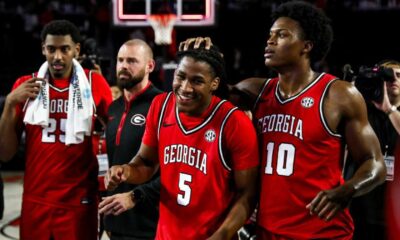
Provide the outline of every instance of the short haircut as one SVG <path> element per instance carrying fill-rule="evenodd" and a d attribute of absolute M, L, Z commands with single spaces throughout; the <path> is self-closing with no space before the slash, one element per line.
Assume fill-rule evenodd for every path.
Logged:
<path fill-rule="evenodd" d="M 292 19 L 298 22 L 304 33 L 303 40 L 310 40 L 313 44 L 313 48 L 310 53 L 310 60 L 312 64 L 323 59 L 329 51 L 333 40 L 333 32 L 330 19 L 328 18 L 322 10 L 309 3 L 298 1 L 290 1 L 292 2 L 287 2 L 279 6 L 272 14 L 272 20 L 275 21 L 281 17 L 287 17 Z"/>
<path fill-rule="evenodd" d="M 392 66 L 400 67 L 400 62 L 392 59 L 386 59 L 384 60 L 383 60 L 377 63 L 376 65 L 380 66 L 389 67 L 394 67 Z"/>
<path fill-rule="evenodd" d="M 219 88 L 213 93 L 217 96 L 224 99 L 228 97 L 228 90 L 226 73 L 225 66 L 225 62 L 222 54 L 217 46 L 212 45 L 209 50 L 205 49 L 205 42 L 201 43 L 198 48 L 194 48 L 194 41 L 189 45 L 187 50 L 181 50 L 177 52 L 178 61 L 180 62 L 183 57 L 190 57 L 197 61 L 201 61 L 205 62 L 210 65 L 213 77 L 220 77 Z"/>
<path fill-rule="evenodd" d="M 54 20 L 45 25 L 41 33 L 41 39 L 43 43 L 48 35 L 50 35 L 63 36 L 70 35 L 74 43 L 80 43 L 82 39 L 81 38 L 79 30 L 74 24 L 69 21 L 65 20 Z"/>
<path fill-rule="evenodd" d="M 123 45 L 129 46 L 133 46 L 137 45 L 142 46 L 144 47 L 147 54 L 150 59 L 153 59 L 153 52 L 150 46 L 144 41 L 140 39 L 133 39 L 126 41 Z"/>

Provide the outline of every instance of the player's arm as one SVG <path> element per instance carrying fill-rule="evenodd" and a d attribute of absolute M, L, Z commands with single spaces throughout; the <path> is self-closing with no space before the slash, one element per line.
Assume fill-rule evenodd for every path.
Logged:
<path fill-rule="evenodd" d="M 92 77 L 92 81 L 96 81 L 92 83 L 92 88 L 96 88 L 91 90 L 94 96 L 94 98 L 99 98 L 99 100 L 96 107 L 96 115 L 100 116 L 105 122 L 107 119 L 108 108 L 112 101 L 112 98 L 111 89 L 105 78 L 101 75 L 96 72 L 91 71 Z"/>
<path fill-rule="evenodd" d="M 155 174 L 159 167 L 158 160 L 158 149 L 153 147 L 148 146 L 142 143 L 139 150 L 137 154 L 130 163 L 122 165 L 116 165 L 110 168 L 105 177 L 105 187 L 109 190 L 113 190 L 122 182 L 139 185 L 151 179 L 151 177 Z"/>
<path fill-rule="evenodd" d="M 249 78 L 241 81 L 234 85 L 229 85 L 229 100 L 234 104 L 243 110 L 253 110 L 256 101 L 258 96 L 261 91 L 264 84 L 267 79 L 263 78 Z"/>
<path fill-rule="evenodd" d="M 227 149 L 231 158 L 228 165 L 231 165 L 233 173 L 233 182 L 235 189 L 235 197 L 229 212 L 226 218 L 222 224 L 214 234 L 208 239 L 231 239 L 245 223 L 253 212 L 255 207 L 257 196 L 259 169 L 259 160 L 257 139 L 255 130 L 249 118 L 242 112 L 236 111 L 230 119 L 228 120 L 226 128 L 224 129 Z M 246 138 L 246 142 L 242 140 Z"/>
<path fill-rule="evenodd" d="M 42 79 L 35 78 L 31 78 L 18 86 L 12 92 L 8 94 L 5 101 L 4 106 L 3 112 L 0 119 L 0 161 L 6 161 L 10 160 L 17 151 L 19 142 L 19 136 L 21 131 L 17 129 L 18 119 L 17 112 L 16 108 L 19 103 L 25 103 L 28 99 L 32 99 L 36 98 L 39 92 L 40 84 L 36 81 L 42 81 Z"/>
<path fill-rule="evenodd" d="M 236 190 L 236 196 L 232 207 L 228 215 L 223 223 L 219 228 L 208 240 L 215 239 L 231 239 L 237 232 L 245 223 L 249 218 L 254 209 L 256 196 L 257 183 L 259 168 L 254 166 L 253 168 L 234 172 L 234 178 Z"/>
<path fill-rule="evenodd" d="M 139 185 L 132 191 L 127 192 L 113 195 L 106 197 L 100 202 L 99 207 L 99 214 L 111 215 L 119 215 L 124 212 L 131 209 L 137 205 L 137 204 L 144 203 L 148 205 L 155 206 L 158 204 L 159 200 L 161 183 L 160 182 L 160 177 L 158 176 L 154 179 L 144 184 Z"/>
<path fill-rule="evenodd" d="M 323 219 L 330 220 L 339 211 L 345 208 L 348 204 L 351 198 L 362 195 L 370 191 L 380 184 L 385 180 L 386 172 L 386 167 L 381 152 L 379 142 L 373 130 L 368 121 L 366 106 L 363 98 L 353 85 L 343 81 L 336 81 L 331 87 L 327 98 L 324 105 L 324 113 L 332 130 L 343 129 L 344 137 L 347 144 L 349 153 L 354 161 L 358 162 L 359 167 L 351 178 L 343 184 L 333 189 L 320 192 L 307 207 L 311 214 L 316 214 Z"/>

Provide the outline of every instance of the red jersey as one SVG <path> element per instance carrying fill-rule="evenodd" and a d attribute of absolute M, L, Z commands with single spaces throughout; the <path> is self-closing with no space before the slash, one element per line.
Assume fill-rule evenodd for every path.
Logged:
<path fill-rule="evenodd" d="M 393 165 L 393 181 L 387 181 L 387 188 L 385 206 L 386 213 L 387 231 L 387 239 L 397 239 L 400 234 L 400 203 L 399 205 L 400 197 L 400 138 L 398 138 L 396 144 Z"/>
<path fill-rule="evenodd" d="M 65 145 L 65 125 L 67 116 L 69 87 L 69 79 L 58 79 L 49 81 L 49 125 L 46 129 L 38 125 L 25 124 L 26 140 L 26 156 L 23 200 L 61 207 L 77 207 L 82 206 L 82 204 L 95 203 L 98 189 L 97 180 L 98 166 L 96 158 L 92 150 L 92 144 L 90 136 L 85 138 L 84 142 L 77 144 Z M 106 116 L 107 109 L 112 100 L 109 86 L 105 80 L 101 75 L 94 73 L 91 74 L 85 69 L 86 74 L 91 82 L 93 99 L 96 106 L 96 114 L 102 116 Z M 17 108 L 17 115 L 21 128 L 25 112 L 22 111 L 25 103 L 21 103 Z M 31 78 L 31 76 L 25 76 L 18 79 L 14 85 L 13 89 L 17 88 L 23 82 Z"/>
<path fill-rule="evenodd" d="M 156 239 L 205 239 L 211 236 L 219 227 L 225 219 L 232 203 L 235 192 L 233 178 L 233 171 L 247 169 L 258 166 L 258 155 L 256 135 L 251 122 L 245 114 L 237 110 L 230 102 L 213 97 L 210 105 L 201 117 L 190 117 L 178 112 L 175 103 L 175 97 L 172 93 L 156 96 L 151 106 L 148 117 L 143 143 L 149 146 L 158 147 L 161 181 L 160 204 L 160 215 Z"/>
<path fill-rule="evenodd" d="M 315 215 L 310 215 L 306 207 L 320 191 L 334 188 L 343 183 L 342 173 L 343 161 L 343 146 L 341 142 L 341 136 L 332 132 L 328 127 L 323 112 L 323 101 L 330 85 L 336 78 L 331 75 L 323 73 L 298 94 L 287 99 L 283 99 L 279 94 L 279 83 L 278 78 L 267 80 L 257 100 L 255 108 L 255 117 L 259 129 L 262 165 L 261 172 L 262 185 L 257 222 L 260 226 L 272 233 L 294 239 L 338 239 L 342 237 L 346 240 L 350 238 L 354 229 L 352 219 L 347 209 L 338 213 L 335 218 L 328 222 L 320 219 Z"/>

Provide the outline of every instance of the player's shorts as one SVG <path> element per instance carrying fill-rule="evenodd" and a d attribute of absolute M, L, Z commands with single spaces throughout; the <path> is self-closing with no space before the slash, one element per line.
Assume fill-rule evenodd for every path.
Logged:
<path fill-rule="evenodd" d="M 20 236 L 21 240 L 47 240 L 51 239 L 64 240 L 98 240 L 98 227 L 97 204 L 91 204 L 84 208 L 60 208 L 28 201 L 24 201 L 22 205 L 21 221 L 20 226 Z"/>
<path fill-rule="evenodd" d="M 270 232 L 263 228 L 258 226 L 256 232 L 256 239 L 259 240 L 294 240 L 290 238 L 289 238 Z"/>
<path fill-rule="evenodd" d="M 258 240 L 301 240 L 296 238 L 296 239 L 276 234 L 273 233 L 266 230 L 266 229 L 259 226 L 258 225 L 256 232 L 257 237 L 255 238 Z M 340 237 L 332 238 L 327 238 L 325 239 L 328 240 L 351 240 L 353 236 L 351 235 L 349 236 Z M 302 238 L 302 240 L 305 240 L 310 238 Z M 326 238 L 319 238 L 317 238 L 321 240 L 324 239 Z"/>

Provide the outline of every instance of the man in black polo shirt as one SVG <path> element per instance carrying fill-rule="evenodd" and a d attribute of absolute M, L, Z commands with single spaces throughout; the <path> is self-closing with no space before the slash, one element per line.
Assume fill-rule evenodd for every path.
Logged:
<path fill-rule="evenodd" d="M 121 165 L 129 162 L 136 154 L 139 149 L 146 122 L 146 116 L 153 98 L 161 92 L 150 83 L 149 76 L 155 66 L 152 50 L 144 41 L 137 39 L 126 41 L 118 51 L 116 70 L 118 87 L 123 91 L 122 96 L 117 99 L 110 105 L 108 114 L 109 118 L 106 131 L 107 155 L 111 166 L 116 165 Z M 160 183 L 158 173 L 152 180 L 144 184 L 137 186 L 129 184 L 122 184 L 108 195 L 99 205 L 100 213 L 105 213 L 105 230 L 111 234 L 110 240 L 119 240 L 154 239 L 158 220 L 158 207 Z"/>

